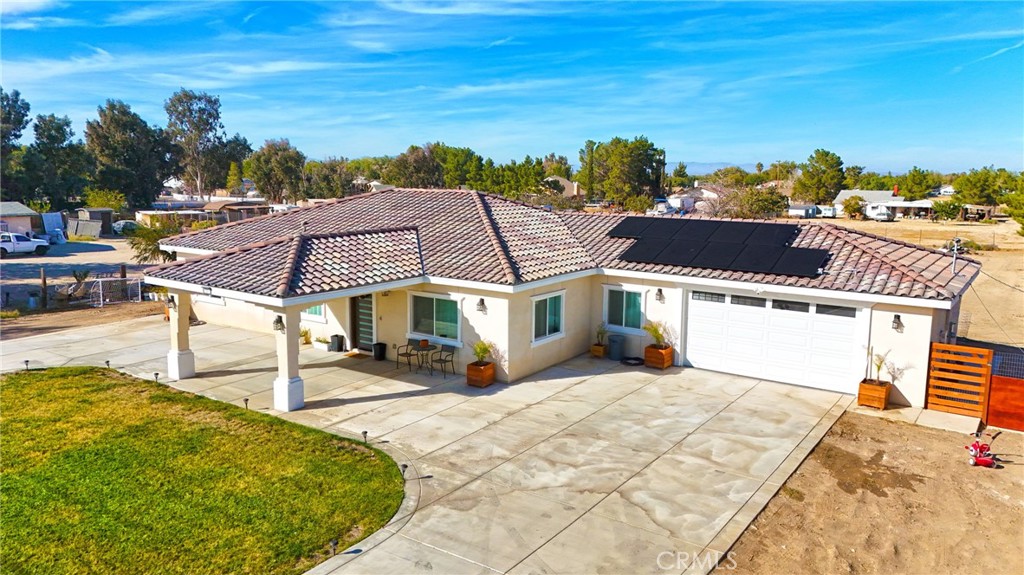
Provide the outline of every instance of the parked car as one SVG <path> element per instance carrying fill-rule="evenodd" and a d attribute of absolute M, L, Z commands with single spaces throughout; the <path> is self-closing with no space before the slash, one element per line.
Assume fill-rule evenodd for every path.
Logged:
<path fill-rule="evenodd" d="M 42 255 L 46 254 L 49 248 L 49 243 L 41 239 L 35 239 L 19 233 L 4 232 L 0 234 L 0 257 L 5 257 L 10 254 L 31 254 Z"/>
<path fill-rule="evenodd" d="M 886 206 L 879 204 L 868 204 L 863 211 L 866 218 L 878 221 L 892 221 L 895 219 L 894 215 Z"/>

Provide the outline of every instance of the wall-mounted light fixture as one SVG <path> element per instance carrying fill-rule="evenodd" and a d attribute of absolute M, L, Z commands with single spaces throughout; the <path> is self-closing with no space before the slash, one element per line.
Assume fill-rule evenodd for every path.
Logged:
<path fill-rule="evenodd" d="M 203 285 L 202 290 L 203 295 L 208 296 L 212 296 L 212 287 L 208 286 L 204 286 Z"/>
<path fill-rule="evenodd" d="M 899 314 L 895 314 L 891 325 L 892 329 L 897 331 L 901 331 L 903 327 L 903 322 L 902 324 L 901 318 Z"/>
<path fill-rule="evenodd" d="M 177 310 L 177 306 L 174 295 L 169 295 L 168 298 L 167 303 L 167 307 L 172 310 Z"/>
<path fill-rule="evenodd" d="M 274 320 L 272 326 L 274 330 L 285 334 L 285 325 L 282 316 L 277 315 Z"/>
<path fill-rule="evenodd" d="M 658 288 L 655 295 L 655 299 L 660 303 L 664 303 L 665 301 L 665 296 L 662 289 Z"/>
<path fill-rule="evenodd" d="M 477 312 L 487 313 L 487 309 L 484 298 L 480 298 L 477 303 L 476 308 Z"/>
<path fill-rule="evenodd" d="M 381 296 L 384 297 L 388 297 L 390 294 L 391 293 L 387 290 L 385 290 L 381 292 Z"/>

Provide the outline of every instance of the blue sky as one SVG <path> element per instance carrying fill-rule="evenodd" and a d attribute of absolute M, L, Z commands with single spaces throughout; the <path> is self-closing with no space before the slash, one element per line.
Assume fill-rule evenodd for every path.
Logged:
<path fill-rule="evenodd" d="M 871 170 L 902 172 L 914 165 L 946 172 L 988 165 L 1024 170 L 1024 2 L 854 3 L 671 2 L 392 1 L 372 2 L 80 2 L 3 0 L 2 9 L 2 86 L 19 90 L 37 112 L 70 116 L 79 135 L 107 98 L 121 99 L 152 124 L 166 124 L 163 102 L 181 86 L 220 96 L 226 132 L 243 134 L 258 148 L 267 138 L 287 138 L 310 158 L 397 154 L 409 145 L 437 141 L 470 148 L 499 162 L 556 152 L 575 162 L 584 141 L 644 135 L 667 151 L 667 161 L 750 163 L 805 159 L 818 147 Z"/>

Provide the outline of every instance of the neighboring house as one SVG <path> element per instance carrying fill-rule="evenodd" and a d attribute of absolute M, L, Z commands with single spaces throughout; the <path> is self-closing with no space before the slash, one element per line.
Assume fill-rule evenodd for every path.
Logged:
<path fill-rule="evenodd" d="M 586 194 L 581 189 L 580 185 L 576 182 L 572 181 L 560 176 L 550 176 L 544 179 L 545 182 L 557 182 L 562 188 L 561 194 L 566 197 L 571 198 L 579 197 Z"/>
<path fill-rule="evenodd" d="M 205 321 L 275 334 L 279 375 L 274 384 L 274 408 L 287 411 L 305 404 L 297 335 L 303 326 L 315 336 L 344 335 L 352 349 L 369 350 L 376 341 L 392 346 L 418 338 L 458 347 L 457 367 L 470 363 L 472 345 L 483 339 L 494 343 L 499 379 L 512 382 L 588 351 L 598 325 L 605 321 L 610 333 L 624 335 L 626 356 L 640 356 L 651 338 L 641 329 L 647 321 L 665 322 L 677 364 L 853 394 L 867 373 L 869 349 L 907 369 L 892 395 L 895 403 L 924 406 L 930 343 L 954 337 L 962 296 L 978 273 L 981 264 L 960 256 L 955 271 L 949 254 L 832 225 L 652 217 L 547 211 L 497 196 L 466 190 L 392 189 L 167 238 L 160 247 L 176 254 L 179 261 L 146 270 L 146 282 L 165 287 L 174 298 L 168 368 L 173 379 L 193 377 L 196 365 L 188 334 L 190 313 Z M 658 226 L 667 238 L 649 243 L 621 235 L 619 226 Z M 756 237 L 782 243 L 750 247 Z M 649 263 L 636 262 L 635 253 L 655 258 Z M 777 267 L 790 258 L 801 265 Z"/>
<path fill-rule="evenodd" d="M 212 215 L 219 223 L 232 222 L 268 214 L 272 209 L 262 201 L 219 200 L 207 203 L 202 210 Z"/>
<path fill-rule="evenodd" d="M 4 201 L 0 203 L 0 231 L 4 231 L 23 234 L 26 234 L 32 230 L 32 217 L 39 217 L 38 213 L 19 202 L 13 201 Z"/>
<path fill-rule="evenodd" d="M 889 205 L 893 202 L 902 202 L 906 199 L 897 195 L 896 196 L 893 190 L 865 190 L 854 189 L 850 190 L 841 190 L 833 201 L 833 204 L 840 215 L 846 215 L 842 209 L 842 205 L 845 200 L 853 196 L 861 196 L 864 200 L 864 204 L 865 209 L 875 205 Z"/>
<path fill-rule="evenodd" d="M 787 216 L 791 218 L 811 219 L 816 217 L 818 209 L 815 205 L 790 205 L 787 209 Z"/>
<path fill-rule="evenodd" d="M 902 219 L 906 218 L 913 219 L 930 218 L 933 213 L 933 200 L 929 199 L 923 199 L 911 201 L 890 201 L 882 204 L 893 213 L 896 219 Z"/>

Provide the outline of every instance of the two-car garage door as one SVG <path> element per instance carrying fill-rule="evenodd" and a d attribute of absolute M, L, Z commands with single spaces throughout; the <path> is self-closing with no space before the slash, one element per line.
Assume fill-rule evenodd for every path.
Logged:
<path fill-rule="evenodd" d="M 695 367 L 847 393 L 856 393 L 858 383 L 863 376 L 865 352 L 860 342 L 856 308 L 782 299 L 755 297 L 705 291 L 689 292 L 686 310 L 686 363 Z"/>

